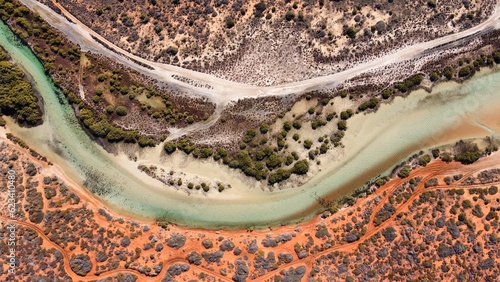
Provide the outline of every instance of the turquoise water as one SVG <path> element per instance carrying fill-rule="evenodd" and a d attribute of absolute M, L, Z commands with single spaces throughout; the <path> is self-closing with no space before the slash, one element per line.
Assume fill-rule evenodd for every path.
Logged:
<path fill-rule="evenodd" d="M 300 221 L 310 218 L 322 208 L 318 202 L 318 198 L 334 198 L 360 187 L 369 179 L 389 169 L 407 156 L 419 150 L 448 143 L 453 140 L 484 135 L 484 130 L 460 132 L 465 119 L 472 124 L 485 124 L 480 120 L 474 120 L 475 115 L 490 108 L 497 109 L 500 105 L 500 77 L 498 73 L 486 74 L 460 85 L 452 83 L 439 86 L 431 94 L 419 91 L 404 99 L 398 99 L 389 105 L 384 105 L 374 114 L 356 116 L 349 121 L 345 142 L 346 146 L 343 158 L 326 168 L 305 185 L 271 193 L 253 189 L 232 199 L 221 199 L 190 196 L 172 190 L 138 173 L 132 173 L 124 167 L 126 163 L 105 151 L 82 130 L 71 108 L 44 73 L 43 68 L 31 51 L 16 41 L 14 36 L 4 24 L 0 22 L 0 43 L 12 57 L 14 61 L 30 74 L 37 90 L 41 93 L 44 103 L 44 124 L 35 128 L 27 129 L 8 124 L 11 130 L 39 152 L 64 169 L 65 173 L 78 183 L 97 194 L 106 202 L 112 210 L 147 218 L 158 217 L 183 225 L 194 227 L 217 228 L 224 227 L 229 228 L 272 225 Z M 490 133 L 498 133 L 493 128 Z"/>

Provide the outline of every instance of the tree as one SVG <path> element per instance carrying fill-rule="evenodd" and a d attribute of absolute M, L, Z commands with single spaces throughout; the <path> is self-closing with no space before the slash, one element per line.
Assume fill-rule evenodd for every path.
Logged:
<path fill-rule="evenodd" d="M 281 168 L 275 172 L 270 174 L 268 178 L 268 183 L 271 185 L 278 183 L 285 180 L 289 178 L 291 173 L 290 170 L 281 169 Z"/>
<path fill-rule="evenodd" d="M 443 72 L 443 74 L 448 80 L 452 79 L 453 76 L 455 71 L 454 70 L 451 66 L 447 66 L 447 68 L 446 66 Z"/>
<path fill-rule="evenodd" d="M 293 125 L 294 128 L 298 130 L 302 127 L 302 122 L 299 120 L 295 120 L 292 125 Z"/>
<path fill-rule="evenodd" d="M 422 166 L 426 166 L 431 160 L 431 159 L 430 155 L 426 154 L 422 156 L 419 160 L 419 164 Z"/>
<path fill-rule="evenodd" d="M 106 119 L 101 120 L 90 125 L 89 129 L 92 134 L 97 137 L 101 137 L 103 138 L 107 136 L 111 129 L 111 126 Z"/>
<path fill-rule="evenodd" d="M 126 116 L 128 112 L 127 113 L 127 109 L 123 106 L 118 106 L 116 109 L 116 113 L 120 116 Z"/>
<path fill-rule="evenodd" d="M 378 105 L 379 101 L 377 98 L 371 98 L 370 100 L 362 103 L 358 108 L 360 111 L 364 111 L 369 108 L 372 109 L 373 109 Z"/>
<path fill-rule="evenodd" d="M 495 63 L 500 64 L 500 51 L 497 51 L 493 53 L 493 58 L 495 62 Z"/>
<path fill-rule="evenodd" d="M 433 72 L 429 75 L 431 76 L 429 77 L 432 82 L 434 82 L 438 80 L 439 80 L 440 77 L 438 73 L 437 72 Z"/>
<path fill-rule="evenodd" d="M 470 142 L 465 142 L 461 140 L 455 144 L 454 149 L 456 154 L 455 155 L 455 160 L 460 162 L 463 164 L 471 164 L 478 160 L 481 156 L 481 152 L 477 145 L 477 144 Z"/>
<path fill-rule="evenodd" d="M 303 145 L 306 149 L 310 149 L 313 143 L 311 140 L 308 139 L 304 141 Z"/>
<path fill-rule="evenodd" d="M 346 35 L 350 38 L 353 39 L 355 39 L 357 31 L 356 31 L 354 27 L 351 26 L 346 29 L 345 34 Z"/>
<path fill-rule="evenodd" d="M 125 136 L 123 129 L 115 127 L 113 127 L 109 132 L 106 137 L 109 142 L 117 142 L 123 140 Z"/>
<path fill-rule="evenodd" d="M 471 164 L 478 160 L 479 159 L 481 155 L 480 152 L 465 152 L 455 156 L 455 159 L 463 164 Z"/>
<path fill-rule="evenodd" d="M 269 125 L 265 123 L 260 126 L 260 130 L 261 134 L 266 134 L 269 130 Z"/>
<path fill-rule="evenodd" d="M 403 178 L 405 178 L 409 176 L 410 172 L 410 170 L 406 167 L 402 168 L 398 173 L 398 177 Z"/>
<path fill-rule="evenodd" d="M 262 17 L 264 12 L 266 8 L 266 4 L 262 1 L 260 1 L 260 2 L 254 5 L 255 11 L 255 16 L 258 17 Z"/>
<path fill-rule="evenodd" d="M 144 136 L 140 136 L 138 142 L 138 144 L 142 147 L 147 147 L 145 146 L 153 147 L 157 144 L 156 143 L 154 139 L 148 138 Z"/>
<path fill-rule="evenodd" d="M 290 129 L 291 131 L 292 125 L 289 121 L 285 121 L 287 122 L 284 122 L 283 129 L 288 132 Z"/>
<path fill-rule="evenodd" d="M 352 110 L 348 109 L 349 110 L 343 111 L 341 112 L 340 116 L 342 120 L 346 120 L 350 118 L 351 117 L 353 113 L 352 114 Z"/>
<path fill-rule="evenodd" d="M 164 151 L 165 150 L 167 154 L 171 154 L 176 151 L 177 147 L 176 143 L 172 141 L 165 143 L 164 147 Z"/>
<path fill-rule="evenodd" d="M 266 166 L 271 170 L 272 170 L 277 167 L 281 166 L 283 159 L 275 154 L 274 153 L 270 155 L 268 161 L 267 159 Z"/>
<path fill-rule="evenodd" d="M 288 22 L 289 21 L 293 20 L 295 17 L 295 15 L 294 11 L 290 10 L 286 13 L 285 18 Z"/>
<path fill-rule="evenodd" d="M 344 120 L 340 120 L 337 124 L 338 130 L 345 131 L 347 128 L 346 121 Z"/>
<path fill-rule="evenodd" d="M 251 129 L 250 130 L 249 129 L 243 139 L 243 142 L 247 143 L 251 142 L 256 135 L 257 134 L 255 130 Z"/>
<path fill-rule="evenodd" d="M 106 74 L 102 73 L 98 75 L 98 81 L 101 82 L 105 81 L 107 78 Z"/>
<path fill-rule="evenodd" d="M 178 48 L 175 46 L 170 46 L 166 49 L 166 53 L 171 56 L 175 56 L 178 52 Z"/>
<path fill-rule="evenodd" d="M 440 154 L 440 150 L 438 149 L 434 149 L 433 148 L 432 153 L 433 158 L 438 158 Z"/>
<path fill-rule="evenodd" d="M 207 158 L 213 155 L 213 149 L 206 147 L 205 147 L 200 150 L 200 157 L 203 158 Z"/>
<path fill-rule="evenodd" d="M 235 20 L 230 18 L 231 19 L 227 19 L 226 24 L 226 28 L 231 29 L 233 26 L 234 28 L 235 22 Z"/>
<path fill-rule="evenodd" d="M 467 77 L 474 73 L 474 69 L 470 66 L 466 66 L 462 67 L 459 71 L 459 77 Z"/>
<path fill-rule="evenodd" d="M 303 175 L 307 173 L 309 169 L 309 163 L 306 159 L 298 161 L 294 164 L 292 171 L 295 174 L 299 175 Z"/>
<path fill-rule="evenodd" d="M 5 61 L 7 57 L 4 51 L 0 47 L 0 58 L 4 59 L 0 61 L 0 112 L 6 115 L 13 116 L 20 123 L 26 123 L 30 125 L 34 125 L 41 121 L 41 113 L 38 108 L 37 99 L 30 84 L 25 80 L 23 71 L 17 66 L 12 64 L 8 61 Z"/>
<path fill-rule="evenodd" d="M 114 107 L 110 105 L 106 107 L 106 111 L 108 114 L 112 114 L 114 111 Z"/>

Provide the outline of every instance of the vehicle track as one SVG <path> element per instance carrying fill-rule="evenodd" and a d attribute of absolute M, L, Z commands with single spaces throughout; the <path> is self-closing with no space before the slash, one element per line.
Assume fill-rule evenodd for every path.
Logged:
<path fill-rule="evenodd" d="M 394 182 L 389 182 L 384 185 L 391 185 L 391 189 L 387 190 L 387 194 L 372 211 L 369 224 L 366 225 L 367 231 L 360 239 L 354 242 L 336 245 L 331 248 L 318 252 L 303 259 L 283 265 L 259 278 L 264 281 L 269 281 L 282 270 L 292 267 L 297 267 L 305 264 L 309 266 L 306 276 L 309 274 L 316 259 L 322 256 L 336 251 L 351 252 L 355 251 L 357 246 L 370 238 L 378 232 L 387 227 L 393 224 L 394 218 L 397 217 L 397 214 L 408 209 L 415 199 L 423 193 L 427 191 L 462 189 L 466 190 L 491 185 L 500 185 L 500 181 L 482 184 L 462 185 L 441 185 L 425 188 L 425 180 L 437 176 L 443 176 L 448 175 L 450 170 L 456 169 L 460 168 L 467 171 L 456 183 L 468 176 L 499 165 L 498 156 L 487 159 L 483 159 L 469 166 L 465 166 L 458 163 L 447 164 L 443 167 L 439 169 L 437 162 L 432 162 L 426 167 L 419 167 L 419 169 L 412 172 L 408 178 L 398 180 Z M 376 227 L 373 224 L 373 217 L 388 200 L 389 196 L 404 182 L 409 180 L 413 176 L 417 175 L 423 169 L 429 169 L 430 165 L 432 172 L 421 180 L 408 200 L 397 207 L 393 215 Z M 364 202 L 374 199 L 377 195 L 375 192 L 372 197 L 361 200 Z M 452 165 L 451 169 L 448 165 Z M 377 191 L 381 191 L 380 187 Z M 436 166 L 434 169 L 432 166 Z"/>
<path fill-rule="evenodd" d="M 247 85 L 219 78 L 215 76 L 166 64 L 149 61 L 134 55 L 113 44 L 81 22 L 60 4 L 56 0 L 52 0 L 53 4 L 60 9 L 64 17 L 35 0 L 19 0 L 25 5 L 37 12 L 50 24 L 62 32 L 71 40 L 80 45 L 82 49 L 103 54 L 113 58 L 121 63 L 166 83 L 208 98 L 217 104 L 226 105 L 230 102 L 245 98 L 254 98 L 270 96 L 278 96 L 303 93 L 309 91 L 330 89 L 343 82 L 358 75 L 394 64 L 416 59 L 434 52 L 441 52 L 448 44 L 463 40 L 472 39 L 487 31 L 500 28 L 500 7 L 498 3 L 492 15 L 485 21 L 469 29 L 429 41 L 416 44 L 337 73 L 301 81 L 268 87 Z M 184 77 L 211 87 L 198 87 L 174 78 L 173 76 Z M 98 43 L 94 38 L 105 44 Z"/>

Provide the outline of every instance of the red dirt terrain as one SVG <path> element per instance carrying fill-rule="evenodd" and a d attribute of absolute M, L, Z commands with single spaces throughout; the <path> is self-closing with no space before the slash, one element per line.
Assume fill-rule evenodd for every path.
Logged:
<path fill-rule="evenodd" d="M 56 165 L 49 165 L 33 155 L 26 149 L 5 138 L 2 132 L 0 151 L 2 179 L 0 188 L 1 212 L 0 268 L 2 281 L 134 281 L 372 281 L 409 279 L 414 280 L 496 281 L 499 272 L 498 213 L 500 207 L 497 187 L 500 183 L 500 153 L 495 153 L 467 166 L 454 162 L 450 163 L 434 160 L 424 167 L 415 168 L 408 177 L 392 179 L 365 198 L 358 199 L 354 204 L 333 214 L 325 213 L 310 222 L 268 230 L 206 230 L 185 228 L 162 222 L 141 222 L 108 212 L 97 199 L 66 177 Z M 15 172 L 15 198 L 18 209 L 15 214 L 16 257 L 17 263 L 13 274 L 9 274 L 10 267 L 6 262 L 10 253 L 8 221 L 10 217 L 7 207 L 9 169 Z"/>

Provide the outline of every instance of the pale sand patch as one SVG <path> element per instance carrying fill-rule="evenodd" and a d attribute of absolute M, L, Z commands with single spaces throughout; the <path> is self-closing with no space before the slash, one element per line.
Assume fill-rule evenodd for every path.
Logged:
<path fill-rule="evenodd" d="M 144 92 L 137 96 L 136 97 L 136 98 L 141 104 L 150 105 L 152 109 L 156 109 L 161 110 L 166 108 L 164 103 L 163 102 L 163 98 L 162 98 L 158 96 L 153 96 L 149 98 L 147 98 L 146 93 L 143 91 Z"/>
<path fill-rule="evenodd" d="M 230 168 L 211 159 L 198 160 L 190 156 L 186 156 L 182 151 L 177 151 L 170 155 L 164 154 L 161 145 L 154 148 L 144 150 L 136 162 L 130 161 L 130 155 L 121 152 L 117 157 L 126 170 L 140 174 L 141 179 L 148 179 L 149 182 L 153 181 L 155 186 L 158 186 L 159 181 L 154 179 L 136 169 L 140 165 L 150 166 L 151 165 L 156 166 L 158 170 L 163 169 L 167 174 L 172 170 L 175 175 L 174 179 L 181 177 L 184 185 L 182 189 L 178 189 L 167 185 L 163 185 L 164 191 L 188 193 L 193 196 L 221 199 L 243 199 L 247 193 L 252 194 L 252 191 L 262 187 L 262 184 L 254 180 L 244 176 L 241 172 Z M 194 189 L 190 190 L 185 186 L 192 181 L 195 185 L 205 181 L 208 184 L 212 184 L 209 192 L 198 191 Z M 220 194 L 216 188 L 217 181 L 221 183 L 227 188 Z M 229 189 L 228 185 L 232 186 Z"/>

